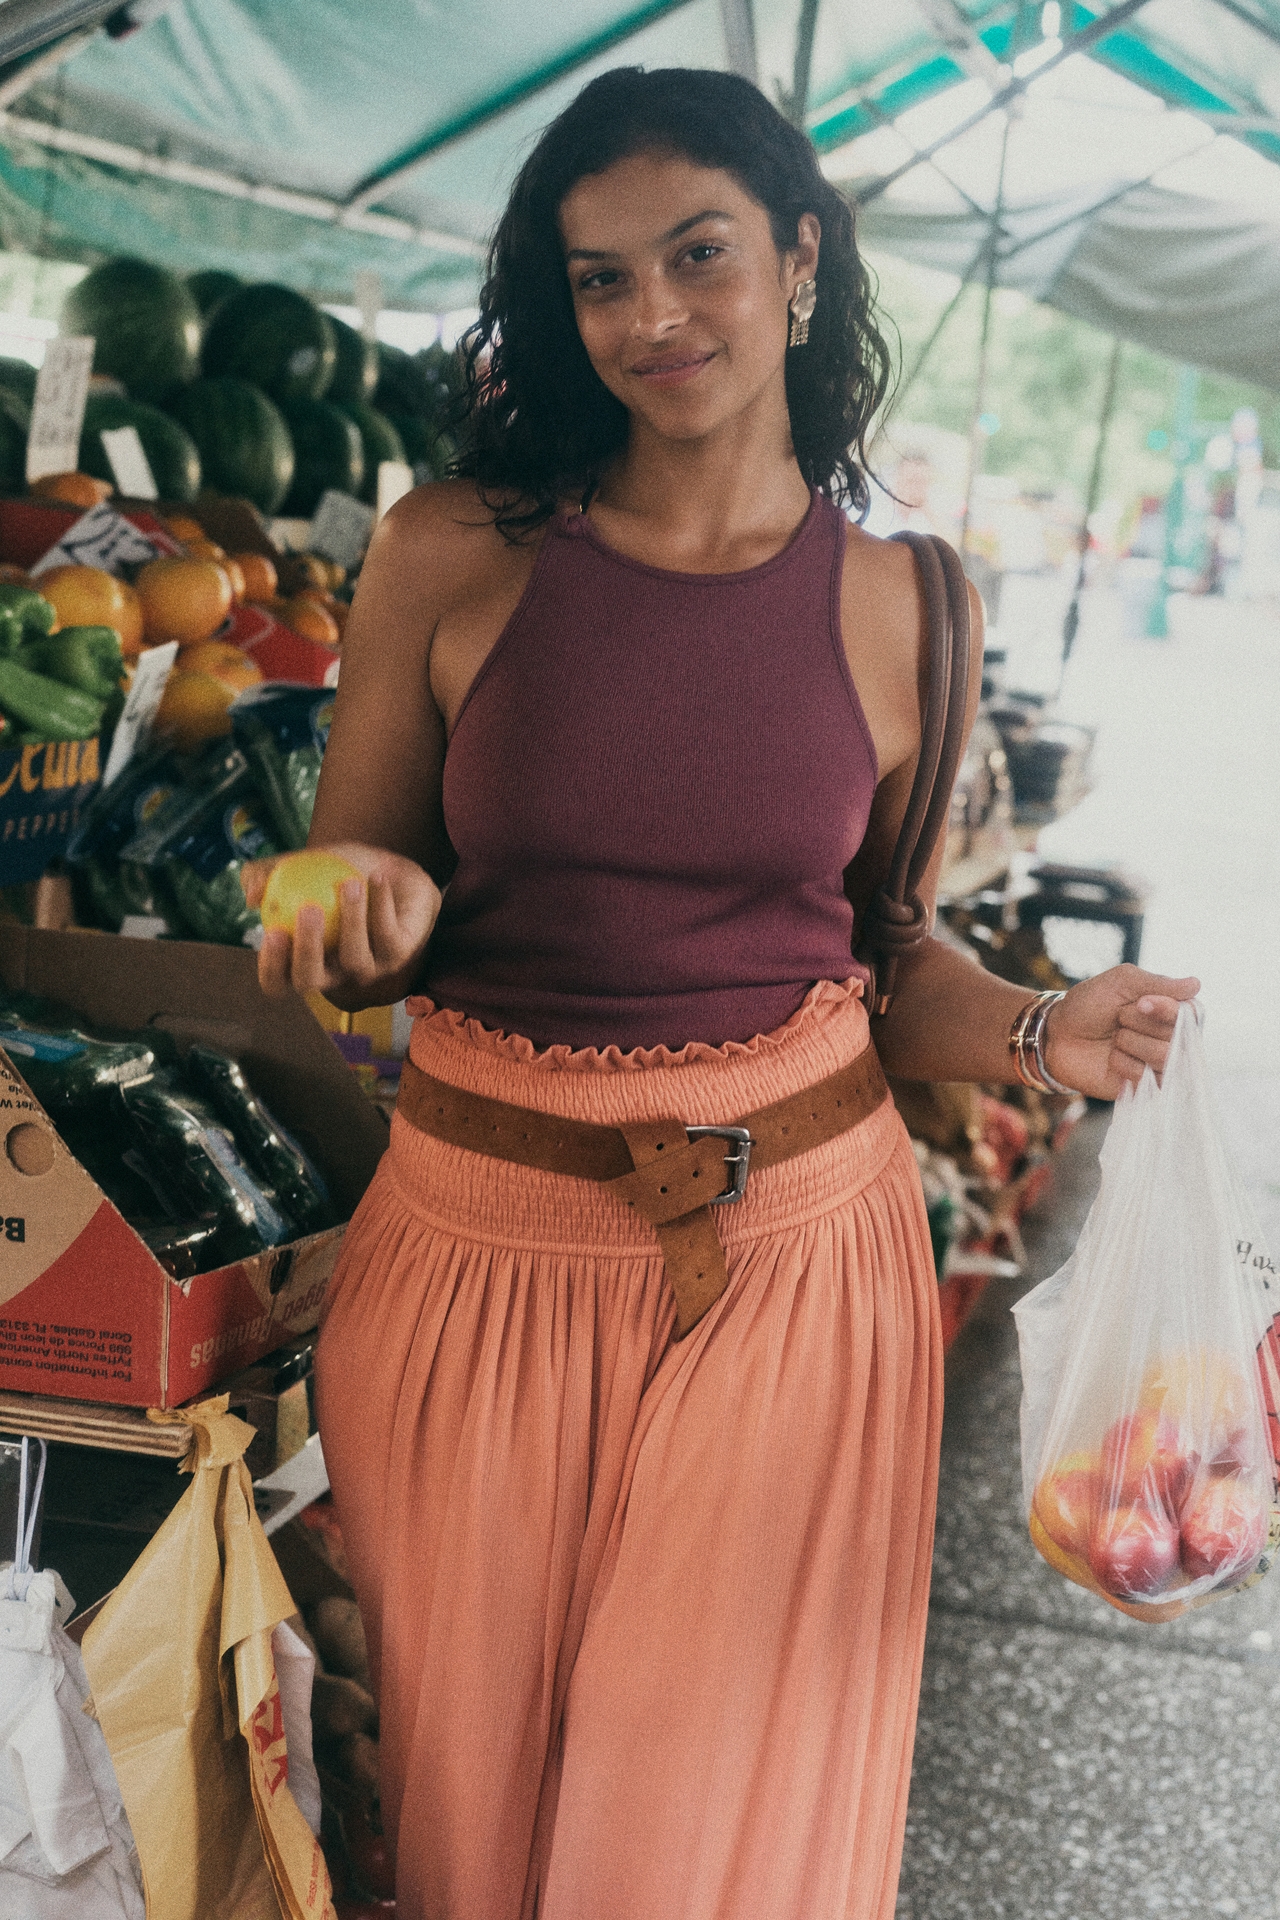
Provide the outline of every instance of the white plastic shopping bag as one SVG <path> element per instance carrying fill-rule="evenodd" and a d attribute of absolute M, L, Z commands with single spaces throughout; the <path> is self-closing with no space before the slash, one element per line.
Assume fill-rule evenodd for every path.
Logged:
<path fill-rule="evenodd" d="M 0 1914 L 19 1920 L 144 1920 L 141 1872 L 101 1727 L 85 1710 L 89 1688 L 78 1646 L 62 1630 L 74 1603 L 55 1571 L 30 1569 L 31 1521 L 39 1500 L 39 1481 L 29 1502 L 25 1497 L 28 1442 L 24 1441 L 23 1482 L 15 1560 L 0 1567 Z"/>
<path fill-rule="evenodd" d="M 1032 1539 L 1048 1564 L 1125 1612 L 1147 1620 L 1165 1620 L 1261 1577 L 1280 1546 L 1275 1433 L 1280 1287 L 1223 1150 L 1196 1008 L 1181 1009 L 1161 1084 L 1150 1071 L 1118 1100 L 1101 1157 L 1101 1187 L 1072 1258 L 1015 1307 L 1023 1377 L 1022 1450 L 1024 1500 Z"/>

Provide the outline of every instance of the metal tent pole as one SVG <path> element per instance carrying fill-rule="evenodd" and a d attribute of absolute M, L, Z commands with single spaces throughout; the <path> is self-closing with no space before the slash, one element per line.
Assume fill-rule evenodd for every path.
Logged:
<path fill-rule="evenodd" d="M 999 241 L 1003 217 L 1007 155 L 1014 110 L 1011 103 L 1005 114 L 996 196 L 986 245 L 987 263 L 986 282 L 976 380 L 969 435 L 969 460 L 964 507 L 959 544 L 961 555 L 966 553 L 975 484 L 981 463 L 981 420 L 984 414 L 989 362 L 990 322 L 999 262 Z"/>
<path fill-rule="evenodd" d="M 1078 535 L 1079 558 L 1073 593 L 1063 622 L 1062 664 L 1064 668 L 1071 654 L 1079 625 L 1081 596 L 1084 588 L 1089 540 L 1089 523 L 1098 503 L 1108 436 L 1116 401 L 1123 342 L 1117 334 L 1113 339 L 1085 504 Z"/>

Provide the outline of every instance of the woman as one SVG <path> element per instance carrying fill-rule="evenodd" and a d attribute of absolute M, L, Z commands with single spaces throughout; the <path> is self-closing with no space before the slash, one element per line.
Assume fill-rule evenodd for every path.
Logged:
<path fill-rule="evenodd" d="M 922 612 L 911 553 L 850 527 L 835 500 L 866 506 L 862 437 L 885 388 L 886 360 L 846 207 L 822 179 L 811 147 L 745 82 L 718 73 L 626 71 L 597 79 L 547 131 L 522 170 L 497 235 L 471 358 L 472 442 L 458 479 L 412 493 L 379 526 L 355 600 L 312 836 L 368 876 L 344 886 L 338 951 L 324 956 L 317 909 L 262 944 L 266 989 L 320 990 L 345 1008 L 419 995 L 404 1110 L 335 1275 L 317 1361 L 322 1431 L 381 1693 L 384 1817 L 396 1839 L 403 1920 L 886 1920 L 894 1908 L 927 1601 L 942 1385 L 936 1288 L 912 1151 L 875 1068 L 851 923 L 886 871 L 921 736 Z M 717 1125 L 863 1074 L 858 1123 L 748 1175 L 742 1204 L 702 1211 L 685 1244 L 555 1144 L 620 1136 L 643 1180 L 686 1138 L 666 1120 Z M 888 1071 L 920 1079 L 1010 1079 L 1009 1029 L 1029 997 L 930 940 L 907 960 L 874 1042 Z M 1123 967 L 1073 990 L 1052 1009 L 1043 1058 L 1056 1079 L 1104 1098 L 1164 1059 L 1177 1003 L 1197 988 Z M 475 1148 L 492 1117 L 552 1157 Z"/>

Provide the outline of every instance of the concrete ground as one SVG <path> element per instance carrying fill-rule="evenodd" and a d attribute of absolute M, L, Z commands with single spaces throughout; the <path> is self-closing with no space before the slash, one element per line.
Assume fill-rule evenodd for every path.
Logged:
<path fill-rule="evenodd" d="M 898 1920 L 1211 1920 L 1277 1920 L 1280 1909 L 1280 1569 L 1257 1588 L 1160 1627 L 1133 1622 L 1062 1579 L 1034 1554 L 1022 1518 L 1018 1435 L 1019 1371 L 1010 1307 L 1018 1293 L 1062 1264 L 1093 1198 L 1107 1113 L 1090 1113 L 1057 1165 L 1055 1188 L 1025 1224 L 1030 1264 L 1022 1284 L 993 1286 L 951 1356 L 931 1612 Z M 1213 602 L 1175 604 L 1170 641 L 1126 640 L 1115 601 L 1099 594 L 1088 609 L 1063 699 L 1067 711 L 1101 723 L 1095 793 L 1041 843 L 1059 859 L 1123 860 L 1152 883 L 1144 964 L 1203 978 L 1208 1044 L 1229 1133 L 1274 1251 L 1280 1235 L 1280 621 L 1255 609 Z"/>

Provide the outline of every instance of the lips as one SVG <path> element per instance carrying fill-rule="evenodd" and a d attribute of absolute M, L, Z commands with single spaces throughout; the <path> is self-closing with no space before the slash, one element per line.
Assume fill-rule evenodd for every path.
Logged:
<path fill-rule="evenodd" d="M 631 373 L 651 384 L 676 384 L 696 376 L 715 356 L 712 352 L 648 357 L 632 364 Z"/>

